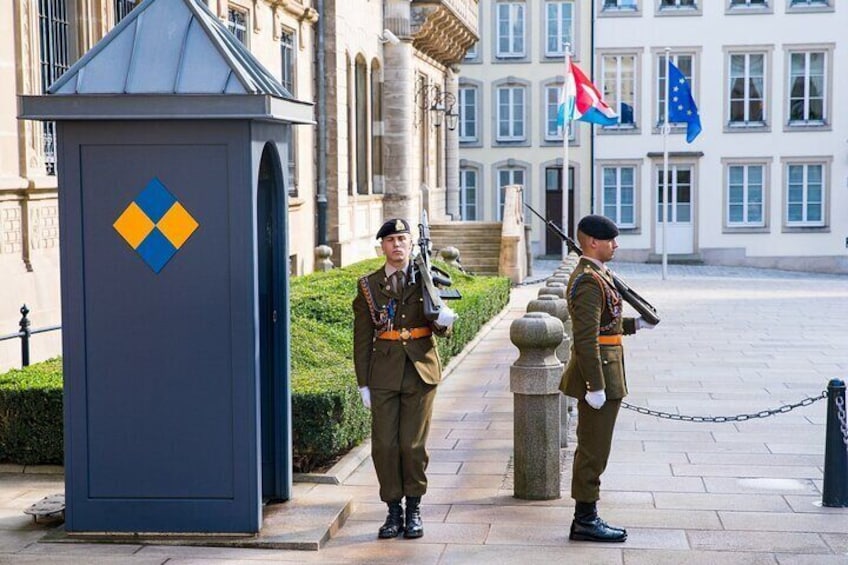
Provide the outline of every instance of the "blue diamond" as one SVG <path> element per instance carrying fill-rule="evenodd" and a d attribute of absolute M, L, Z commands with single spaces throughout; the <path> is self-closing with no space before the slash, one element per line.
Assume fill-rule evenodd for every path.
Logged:
<path fill-rule="evenodd" d="M 136 197 L 135 202 L 155 224 L 158 222 L 177 200 L 157 178 L 153 178 L 141 193 Z"/>
<path fill-rule="evenodd" d="M 148 265 L 157 275 L 176 252 L 176 248 L 171 244 L 158 228 L 154 228 L 150 234 L 145 238 L 136 250 L 141 257 Z"/>

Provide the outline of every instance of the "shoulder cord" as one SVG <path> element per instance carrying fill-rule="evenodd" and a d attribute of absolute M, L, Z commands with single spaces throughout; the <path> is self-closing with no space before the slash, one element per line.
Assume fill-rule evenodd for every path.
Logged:
<path fill-rule="evenodd" d="M 389 326 L 389 319 L 388 314 L 385 309 L 377 309 L 370 287 L 367 276 L 364 276 L 359 279 L 359 285 L 362 291 L 369 309 L 370 316 L 376 332 L 379 333 Z"/>
<path fill-rule="evenodd" d="M 621 304 L 622 300 L 621 296 L 615 288 L 599 274 L 593 270 L 589 271 L 599 285 L 602 295 L 605 299 L 607 308 L 611 316 L 611 320 L 609 324 L 599 327 L 599 332 L 607 331 L 611 329 L 615 326 L 616 322 L 621 316 L 622 311 Z"/>

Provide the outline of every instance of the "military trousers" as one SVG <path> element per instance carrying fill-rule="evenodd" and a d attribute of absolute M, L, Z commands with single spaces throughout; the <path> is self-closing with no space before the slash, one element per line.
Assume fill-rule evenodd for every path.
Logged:
<path fill-rule="evenodd" d="M 581 397 L 578 401 L 577 445 L 573 462 L 571 493 L 574 500 L 581 502 L 596 502 L 600 497 L 600 477 L 606 468 L 611 448 L 614 428 L 622 400 L 607 400 L 599 411 L 593 408 Z"/>
<path fill-rule="evenodd" d="M 436 390 L 436 386 L 425 383 L 419 376 L 412 362 L 407 358 L 405 365 L 400 391 L 377 388 L 371 389 L 371 408 L 372 422 L 371 449 L 373 462 L 379 483 L 381 500 L 388 503 L 399 501 L 405 496 L 424 496 L 427 488 L 427 478 L 425 473 L 429 460 L 426 447 Z"/>

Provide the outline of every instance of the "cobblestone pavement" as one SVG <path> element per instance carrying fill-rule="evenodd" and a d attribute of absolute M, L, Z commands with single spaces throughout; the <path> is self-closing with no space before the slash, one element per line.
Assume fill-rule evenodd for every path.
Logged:
<path fill-rule="evenodd" d="M 525 564 L 558 562 L 612 564 L 848 564 L 848 508 L 821 507 L 826 401 L 818 401 L 784 414 L 742 422 L 712 423 L 678 422 L 623 410 L 618 422 L 610 465 L 603 477 L 601 512 L 606 521 L 629 529 L 628 542 L 610 546 L 567 541 L 573 503 L 569 496 L 570 469 L 564 464 L 559 500 L 529 501 L 513 498 L 510 473 L 513 444 L 513 400 L 509 388 L 509 369 L 518 352 L 509 340 L 509 325 L 524 313 L 542 283 L 514 288 L 509 306 L 451 365 L 438 394 L 430 441 L 430 486 L 423 503 L 426 535 L 420 540 L 376 540 L 376 531 L 386 512 L 378 500 L 373 466 L 367 459 L 338 486 L 316 485 L 313 492 L 337 491 L 353 498 L 353 511 L 347 522 L 319 552 L 130 545 L 65 545 L 37 543 L 44 530 L 21 515 L 19 509 L 62 486 L 59 480 L 7 474 L 0 477 L 0 563 L 151 563 L 162 564 L 293 562 L 304 563 Z M 669 413 L 708 416 L 754 413 L 819 395 L 831 378 L 848 378 L 848 277 L 757 269 L 669 265 L 669 280 L 661 281 L 659 265 L 616 264 L 612 265 L 660 312 L 661 324 L 625 340 L 630 403 Z M 534 278 L 552 272 L 559 261 L 536 262 Z"/>

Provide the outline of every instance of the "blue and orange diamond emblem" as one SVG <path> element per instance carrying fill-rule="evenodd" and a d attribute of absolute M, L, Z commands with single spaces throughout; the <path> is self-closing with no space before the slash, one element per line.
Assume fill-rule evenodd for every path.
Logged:
<path fill-rule="evenodd" d="M 138 254 L 152 270 L 158 274 L 200 225 L 158 178 L 153 178 L 144 189 L 126 208 L 112 226 Z"/>

